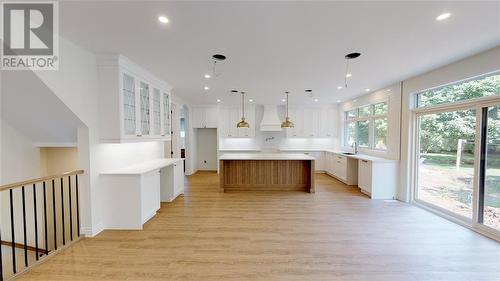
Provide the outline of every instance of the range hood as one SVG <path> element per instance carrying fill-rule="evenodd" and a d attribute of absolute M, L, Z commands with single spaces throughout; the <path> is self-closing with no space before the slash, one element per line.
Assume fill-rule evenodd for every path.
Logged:
<path fill-rule="evenodd" d="M 276 105 L 264 105 L 264 111 L 262 120 L 260 126 L 260 130 L 263 131 L 280 131 L 282 130 L 281 126 L 281 122 L 278 116 L 278 109 Z"/>

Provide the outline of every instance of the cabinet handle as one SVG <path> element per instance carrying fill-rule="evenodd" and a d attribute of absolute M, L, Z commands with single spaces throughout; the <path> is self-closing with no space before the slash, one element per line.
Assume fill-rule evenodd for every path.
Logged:
<path fill-rule="evenodd" d="M 362 162 L 367 163 L 369 162 L 366 160 L 361 160 Z"/>

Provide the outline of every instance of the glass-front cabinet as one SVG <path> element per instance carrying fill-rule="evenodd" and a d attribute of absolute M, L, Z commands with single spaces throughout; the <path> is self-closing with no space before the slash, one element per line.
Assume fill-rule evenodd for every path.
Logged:
<path fill-rule="evenodd" d="M 100 125 L 100 136 L 101 142 L 130 142 L 158 140 L 170 140 L 171 116 L 170 106 L 171 100 L 170 93 L 171 87 L 164 81 L 158 78 L 121 55 L 103 55 L 98 58 L 100 109 L 101 116 Z"/>

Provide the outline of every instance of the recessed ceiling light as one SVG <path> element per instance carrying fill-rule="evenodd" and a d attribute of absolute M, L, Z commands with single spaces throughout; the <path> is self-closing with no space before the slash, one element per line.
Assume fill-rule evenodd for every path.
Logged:
<path fill-rule="evenodd" d="M 313 100 L 316 102 L 318 102 L 318 99 L 316 98 Z"/>
<path fill-rule="evenodd" d="M 159 16 L 158 19 L 160 22 L 165 24 L 169 22 L 169 19 L 165 16 Z"/>
<path fill-rule="evenodd" d="M 207 80 L 208 79 L 211 77 L 209 74 L 205 74 L 204 76 Z"/>
<path fill-rule="evenodd" d="M 368 92 L 371 90 L 368 88 L 366 88 L 365 91 Z"/>
<path fill-rule="evenodd" d="M 209 88 L 210 87 L 206 86 L 205 85 L 204 90 L 209 90 Z"/>
<path fill-rule="evenodd" d="M 358 101 L 355 99 L 352 101 L 355 103 Z"/>
<path fill-rule="evenodd" d="M 254 100 L 253 99 L 249 99 L 249 102 L 253 102 Z"/>
<path fill-rule="evenodd" d="M 390 92 L 391 90 L 392 89 L 387 89 L 387 92 Z"/>
<path fill-rule="evenodd" d="M 436 17 L 437 22 L 438 21 L 442 21 L 450 17 L 451 15 L 451 13 L 447 13 L 449 12 L 441 14 L 440 15 Z"/>
<path fill-rule="evenodd" d="M 222 101 L 219 99 L 217 99 L 217 103 L 220 103 Z"/>
<path fill-rule="evenodd" d="M 338 86 L 337 89 L 339 90 L 343 88 L 342 86 Z"/>
<path fill-rule="evenodd" d="M 341 101 L 342 100 L 337 100 L 337 103 L 340 103 Z"/>
<path fill-rule="evenodd" d="M 352 77 L 352 74 L 351 73 L 347 73 L 346 76 L 348 78 Z"/>
<path fill-rule="evenodd" d="M 286 100 L 287 99 L 282 99 L 282 102 L 285 102 Z"/>

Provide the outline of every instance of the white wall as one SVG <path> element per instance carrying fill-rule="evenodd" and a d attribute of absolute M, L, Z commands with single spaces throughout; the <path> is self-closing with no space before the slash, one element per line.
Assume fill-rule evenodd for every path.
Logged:
<path fill-rule="evenodd" d="M 196 155 L 197 163 L 197 170 L 217 170 L 217 129 L 197 129 L 197 157 Z"/>
<path fill-rule="evenodd" d="M 389 86 L 382 89 L 342 103 L 338 106 L 340 125 L 338 135 L 340 136 L 339 140 L 341 149 L 348 150 L 353 148 L 343 146 L 344 128 L 344 124 L 345 116 L 344 112 L 358 107 L 379 102 L 388 101 L 389 108 L 388 117 L 388 126 L 387 149 L 386 151 L 375 150 L 360 148 L 359 151 L 364 154 L 386 158 L 398 160 L 400 159 L 400 125 L 401 103 L 401 87 L 400 82 Z"/>
<path fill-rule="evenodd" d="M 398 197 L 400 200 L 408 202 L 410 198 L 411 155 L 413 155 L 411 144 L 411 133 L 412 129 L 411 110 L 414 99 L 414 94 L 423 90 L 439 86 L 500 70 L 500 46 L 492 49 L 466 58 L 456 62 L 411 78 L 404 80 L 402 93 L 401 138 L 402 148 L 401 146 L 400 188 Z"/>

